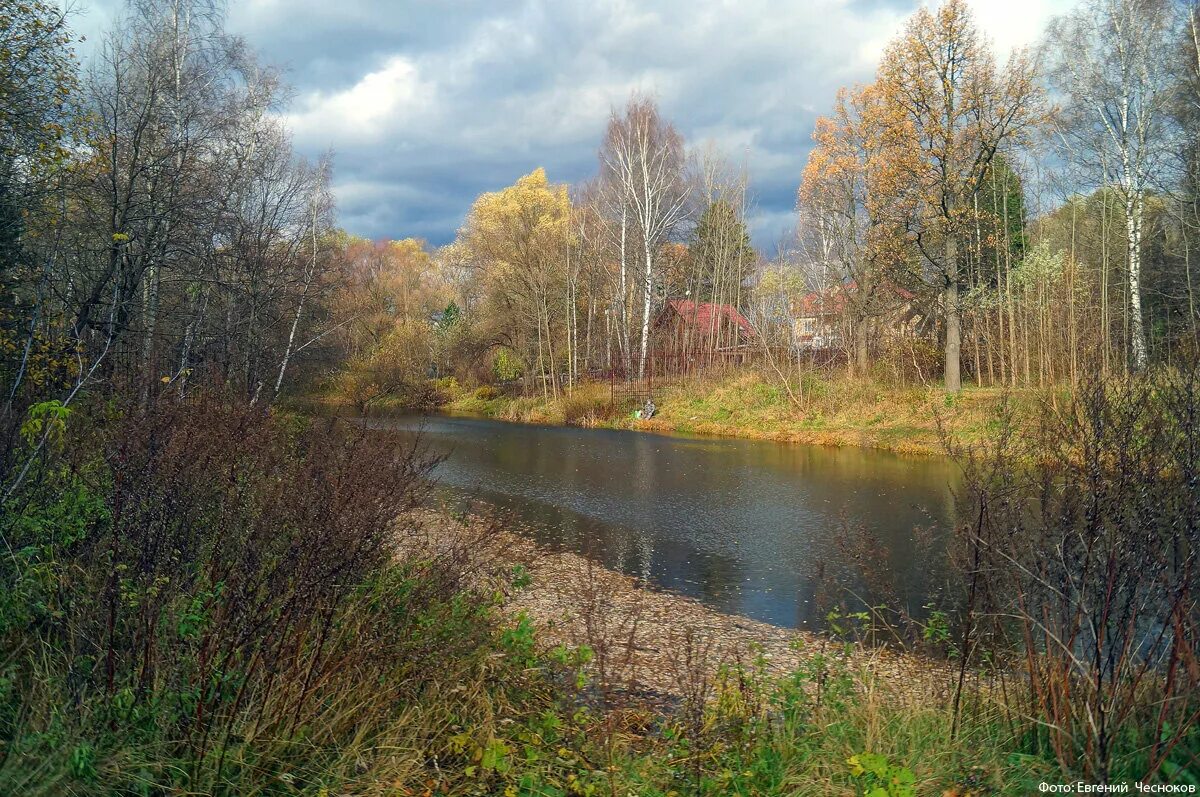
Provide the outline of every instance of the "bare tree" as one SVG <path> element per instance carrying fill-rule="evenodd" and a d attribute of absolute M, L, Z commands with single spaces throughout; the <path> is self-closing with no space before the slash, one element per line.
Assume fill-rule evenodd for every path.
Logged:
<path fill-rule="evenodd" d="M 1125 226 L 1131 357 L 1135 368 L 1144 369 L 1148 356 L 1142 306 L 1143 234 L 1147 193 L 1166 170 L 1176 143 L 1169 112 L 1173 97 L 1176 47 L 1180 20 L 1169 0 L 1090 0 L 1073 13 L 1053 21 L 1047 37 L 1054 58 L 1051 81 L 1067 102 L 1058 117 L 1066 158 L 1088 171 L 1095 186 L 1115 185 L 1121 197 Z"/>
<path fill-rule="evenodd" d="M 665 242 L 686 213 L 687 190 L 684 180 L 683 139 L 673 126 L 663 120 L 654 101 L 646 96 L 635 95 L 628 102 L 622 114 L 613 111 L 601 156 L 607 180 L 617 189 L 621 216 L 621 251 L 624 256 L 627 228 L 625 220 L 630 217 L 636 227 L 642 250 L 640 347 L 638 374 L 644 376 L 648 350 L 652 308 L 656 283 L 655 258 L 659 246 Z M 621 263 L 622 279 L 626 272 L 626 260 L 622 255 Z"/>

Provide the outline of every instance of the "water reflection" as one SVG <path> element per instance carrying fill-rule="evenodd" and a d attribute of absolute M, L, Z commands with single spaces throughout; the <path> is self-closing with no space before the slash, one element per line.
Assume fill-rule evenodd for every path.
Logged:
<path fill-rule="evenodd" d="M 952 520 L 954 469 L 946 460 L 902 457 L 880 452 L 735 440 L 674 437 L 618 431 L 520 425 L 473 418 L 432 416 L 369 420 L 370 424 L 421 432 L 433 449 L 449 454 L 436 472 L 443 494 L 460 500 L 471 495 L 506 510 L 544 545 L 586 554 L 610 567 L 700 599 L 718 609 L 785 626 L 812 625 L 820 616 L 819 604 L 829 582 L 874 602 L 886 596 L 860 577 L 862 563 L 890 572 L 895 598 L 916 614 L 939 585 L 941 575 L 916 529 L 945 530 Z M 845 529 L 863 529 L 873 542 L 855 553 L 846 546 L 860 536 Z"/>

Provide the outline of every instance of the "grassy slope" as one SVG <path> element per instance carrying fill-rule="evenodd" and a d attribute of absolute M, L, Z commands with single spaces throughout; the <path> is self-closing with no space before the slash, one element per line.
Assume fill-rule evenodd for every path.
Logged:
<path fill-rule="evenodd" d="M 753 373 L 740 373 L 719 380 L 678 382 L 664 385 L 656 391 L 657 415 L 651 420 L 636 420 L 632 406 L 611 409 L 608 384 L 584 384 L 569 398 L 556 400 L 539 397 L 489 397 L 486 389 L 479 394 L 455 390 L 446 410 L 524 422 L 562 424 L 729 436 L 837 446 L 853 445 L 913 454 L 937 454 L 945 451 L 938 430 L 939 421 L 958 442 L 978 441 L 993 422 L 1004 395 L 1001 390 L 969 388 L 951 399 L 938 387 L 889 388 L 874 382 L 849 378 L 824 379 L 810 378 L 790 396 L 781 386 Z"/>

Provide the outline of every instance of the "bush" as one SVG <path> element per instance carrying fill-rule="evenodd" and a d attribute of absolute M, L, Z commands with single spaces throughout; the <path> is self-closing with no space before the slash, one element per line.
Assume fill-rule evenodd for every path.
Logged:
<path fill-rule="evenodd" d="M 427 456 L 384 432 L 267 414 L 250 408 L 206 400 L 67 417 L 60 448 L 48 454 L 42 470 L 6 505 L 0 528 L 8 555 L 0 558 L 0 792 L 26 795 L 329 794 L 377 793 L 512 794 L 826 793 L 869 788 L 1005 783 L 1006 728 L 983 708 L 966 734 L 955 738 L 942 703 L 878 702 L 879 684 L 830 658 L 814 654 L 801 671 L 777 678 L 766 673 L 764 660 L 728 663 L 714 674 L 710 645 L 690 630 L 669 661 L 683 705 L 640 702 L 639 693 L 619 687 L 624 659 L 614 645 L 629 629 L 599 592 L 593 638 L 577 649 L 541 650 L 531 620 L 496 611 L 504 588 L 528 583 L 528 573 L 501 564 L 502 541 L 486 523 L 430 536 L 411 513 L 427 496 Z M 60 417 L 47 407 L 41 422 Z"/>
<path fill-rule="evenodd" d="M 941 378 L 944 367 L 944 355 L 941 349 L 932 341 L 922 338 L 894 337 L 888 336 L 881 342 L 877 360 L 872 364 L 872 373 L 878 381 L 898 387 L 917 384 L 926 385 L 937 382 Z"/>
<path fill-rule="evenodd" d="M 419 324 L 406 323 L 398 325 L 387 333 L 375 348 L 350 358 L 331 381 L 335 396 L 350 402 L 362 412 L 371 406 L 386 403 L 398 408 L 422 410 L 437 406 L 439 399 L 439 388 L 430 383 L 429 376 L 434 363 L 430 360 L 424 328 Z"/>
<path fill-rule="evenodd" d="M 562 400 L 563 423 L 569 425 L 590 426 L 612 417 L 613 411 L 608 394 L 588 393 L 580 390 L 565 396 Z"/>
<path fill-rule="evenodd" d="M 494 355 L 492 366 L 492 371 L 495 378 L 502 382 L 511 382 L 521 377 L 525 371 L 525 364 L 517 353 L 508 348 L 499 348 Z"/>
<path fill-rule="evenodd" d="M 1191 781 L 1199 777 L 1200 737 L 1195 720 L 1200 712 L 1200 572 L 1196 560 L 1200 547 L 1200 370 L 1164 371 L 1122 380 L 1094 381 L 1080 386 L 1072 399 L 1048 398 L 1038 426 L 1019 429 L 1006 413 L 994 444 L 965 457 L 966 470 L 961 555 L 966 581 L 967 624 L 961 648 L 1022 666 L 1024 689 L 1014 691 L 1013 712 L 1036 718 L 1028 727 L 1029 744 L 1056 757 L 1065 771 L 1100 782 L 1124 779 Z"/>
<path fill-rule="evenodd" d="M 74 424 L 62 453 L 5 508 L 0 527 L 7 553 L 0 562 L 0 739 L 0 794 L 311 793 L 410 770 L 446 743 L 447 716 L 487 715 L 480 692 L 450 693 L 450 687 L 478 681 L 497 665 L 487 654 L 499 634 L 490 593 L 475 594 L 470 579 L 486 546 L 458 544 L 418 557 L 396 557 L 418 530 L 408 513 L 427 496 L 427 456 L 377 429 L 367 433 L 337 425 L 265 416 L 261 411 L 211 401 L 113 413 Z M 415 753 L 382 752 L 401 727 L 410 741 L 390 747 Z"/>

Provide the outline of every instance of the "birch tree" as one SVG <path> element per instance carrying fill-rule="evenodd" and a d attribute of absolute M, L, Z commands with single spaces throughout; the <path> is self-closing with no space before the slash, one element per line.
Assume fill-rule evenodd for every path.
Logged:
<path fill-rule="evenodd" d="M 654 101 L 646 96 L 636 95 L 630 99 L 622 113 L 612 112 L 601 158 L 607 178 L 616 189 L 622 221 L 622 276 L 625 272 L 626 220 L 631 218 L 636 229 L 641 251 L 640 297 L 641 309 L 638 378 L 645 377 L 651 319 L 656 283 L 655 258 L 657 251 L 685 217 L 688 192 L 684 180 L 683 137 L 661 117 Z"/>
<path fill-rule="evenodd" d="M 1095 186 L 1113 185 L 1119 193 L 1124 217 L 1128 298 L 1130 358 L 1135 369 L 1145 369 L 1148 353 L 1143 310 L 1143 237 L 1147 192 L 1155 186 L 1155 180 L 1166 171 L 1177 144 L 1170 117 L 1180 20 L 1170 0 L 1089 0 L 1071 14 L 1056 19 L 1049 28 L 1048 41 L 1053 58 L 1051 81 L 1066 102 L 1059 118 L 1064 155 L 1088 175 Z"/>

